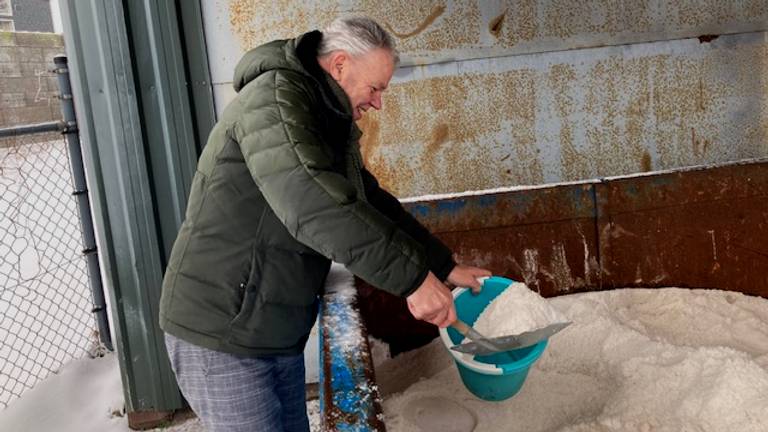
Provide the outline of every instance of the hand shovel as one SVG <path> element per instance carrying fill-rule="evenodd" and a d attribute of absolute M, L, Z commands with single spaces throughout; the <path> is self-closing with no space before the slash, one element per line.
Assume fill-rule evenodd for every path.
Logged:
<path fill-rule="evenodd" d="M 477 355 L 484 355 L 507 351 L 531 346 L 536 344 L 542 340 L 550 337 L 571 324 L 571 322 L 564 322 L 552 324 L 542 328 L 514 335 L 508 335 L 491 338 L 487 338 L 462 321 L 458 320 L 451 325 L 463 335 L 473 341 L 454 346 L 450 349 L 460 352 Z"/>
<path fill-rule="evenodd" d="M 464 322 L 458 319 L 451 325 L 451 326 L 468 339 L 474 341 L 473 343 L 486 350 L 493 352 L 505 351 L 502 347 L 498 346 L 490 339 L 486 337 Z M 455 349 L 461 345 L 451 347 Z"/>

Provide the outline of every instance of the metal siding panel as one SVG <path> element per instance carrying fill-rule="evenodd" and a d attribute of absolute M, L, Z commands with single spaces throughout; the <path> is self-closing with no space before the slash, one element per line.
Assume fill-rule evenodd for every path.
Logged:
<path fill-rule="evenodd" d="M 762 71 L 768 62 L 768 40 L 765 32 L 721 37 L 707 44 L 695 39 L 491 59 L 400 69 L 384 99 L 384 110 L 367 114 L 363 121 L 363 154 L 370 169 L 397 197 L 485 189 L 516 184 L 526 185 L 586 179 L 768 156 L 768 101 L 761 92 L 765 89 Z"/>
<path fill-rule="evenodd" d="M 738 291 L 768 298 L 768 276 L 765 271 L 768 265 L 768 162 L 759 162 L 633 178 L 613 180 L 596 186 L 598 207 L 598 225 L 601 261 L 604 288 L 614 288 L 631 286 L 654 287 L 671 286 L 713 288 Z"/>
<path fill-rule="evenodd" d="M 599 275 L 597 241 L 594 225 L 594 196 L 592 183 L 536 189 L 474 195 L 459 198 L 407 203 L 406 208 L 455 252 L 459 261 L 487 268 L 496 274 L 523 281 L 543 295 L 549 296 L 599 287 Z"/>
<path fill-rule="evenodd" d="M 768 0 L 651 2 L 572 1 L 448 2 L 441 6 L 425 2 L 282 2 L 275 3 L 252 0 L 223 0 L 203 4 L 219 110 L 235 95 L 228 88 L 234 66 L 244 50 L 277 37 L 290 37 L 325 24 L 338 15 L 350 12 L 372 15 L 396 34 L 406 63 L 425 63 L 421 66 L 401 67 L 384 99 L 384 111 L 365 116 L 363 150 L 368 166 L 397 197 L 485 189 L 514 184 L 538 184 L 617 175 L 766 156 L 768 152 L 768 100 L 755 90 L 765 88 L 762 78 L 768 57 L 768 15 Z M 737 35 L 696 37 L 733 33 Z"/>
<path fill-rule="evenodd" d="M 125 6 L 129 13 L 135 67 L 137 85 L 140 90 L 141 113 L 147 149 L 151 164 L 154 201 L 160 226 L 164 263 L 168 257 L 185 214 L 187 200 L 197 162 L 197 149 L 192 110 L 189 98 L 185 65 L 182 56 L 183 52 L 175 7 L 172 1 L 166 0 L 161 2 L 128 2 Z"/>
<path fill-rule="evenodd" d="M 201 3 L 207 2 L 199 0 L 195 1 L 177 2 L 184 41 L 184 52 L 187 58 L 185 66 L 189 72 L 188 81 L 191 102 L 194 114 L 193 126 L 195 130 L 195 140 L 197 144 L 197 154 L 201 152 L 209 134 L 215 123 L 216 119 L 213 90 L 203 24 L 202 10 Z"/>
<path fill-rule="evenodd" d="M 68 52 L 74 60 L 70 63 L 83 145 L 90 162 L 89 181 L 94 188 L 94 213 L 101 228 L 98 233 L 104 251 L 106 283 L 109 292 L 118 355 L 129 422 L 137 412 L 169 410 L 182 407 L 183 402 L 165 355 L 165 349 L 157 318 L 157 309 L 163 272 L 161 252 L 141 124 L 140 102 L 133 68 L 124 4 L 114 1 L 65 1 L 62 6 Z"/>
<path fill-rule="evenodd" d="M 426 64 L 475 58 L 506 56 L 520 54 L 693 37 L 710 34 L 721 34 L 768 30 L 768 2 L 764 0 L 740 0 L 724 2 L 720 0 L 639 1 L 633 0 L 515 0 L 499 1 L 457 0 L 449 2 L 353 0 L 330 2 L 317 1 L 219 0 L 206 6 L 205 16 L 210 17 L 210 27 L 227 36 L 213 36 L 227 41 L 229 49 L 222 56 L 230 68 L 241 52 L 273 39 L 292 37 L 299 33 L 323 26 L 339 15 L 348 13 L 368 15 L 376 19 L 396 37 L 403 53 L 406 64 Z"/>

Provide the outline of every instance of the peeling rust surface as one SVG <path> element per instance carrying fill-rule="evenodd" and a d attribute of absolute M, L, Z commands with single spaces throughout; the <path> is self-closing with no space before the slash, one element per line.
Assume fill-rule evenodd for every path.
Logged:
<path fill-rule="evenodd" d="M 400 197 L 488 189 L 515 184 L 527 185 L 587 179 L 768 156 L 768 100 L 756 89 L 765 89 L 763 69 L 768 65 L 768 39 L 756 37 L 722 37 L 706 48 L 679 41 L 671 44 L 667 52 L 610 48 L 594 50 L 588 58 L 582 54 L 545 56 L 532 66 L 517 58 L 478 61 L 459 75 L 441 75 L 439 71 L 413 68 L 411 73 L 393 84 L 385 95 L 383 111 L 367 114 L 361 126 L 365 134 L 361 143 L 368 168 L 396 195 Z"/>
<path fill-rule="evenodd" d="M 367 332 L 365 326 L 360 324 L 359 310 L 356 304 L 350 301 L 347 294 L 326 293 L 321 304 L 319 314 L 319 335 L 321 347 L 319 387 L 324 431 L 348 430 L 373 431 L 384 432 L 386 429 L 381 417 L 382 412 L 380 395 L 375 380 L 373 365 L 367 340 Z M 350 340 L 362 340 L 362 347 L 349 347 Z"/>
<path fill-rule="evenodd" d="M 599 287 L 599 276 L 594 237 L 593 225 L 589 219 L 574 219 L 543 224 L 533 223 L 467 232 L 440 233 L 439 237 L 454 250 L 459 261 L 490 269 L 496 274 L 524 282 L 532 289 L 547 297 L 563 294 L 591 290 Z"/>
<path fill-rule="evenodd" d="M 386 95 L 384 110 L 367 114 L 361 124 L 364 134 L 361 147 L 366 163 L 385 187 L 402 196 L 430 193 L 484 189 L 492 185 L 507 185 L 520 178 L 530 179 L 532 183 L 540 183 L 544 181 L 533 128 L 535 105 L 533 74 L 529 71 L 513 71 L 505 74 L 469 74 L 459 77 L 432 78 L 393 85 Z M 509 160 L 499 167 L 492 155 L 503 153 Z M 507 145 L 509 139 L 513 140 L 514 146 Z M 504 111 L 504 117 L 497 116 Z"/>
<path fill-rule="evenodd" d="M 768 163 L 757 163 L 612 181 L 596 186 L 601 262 L 604 288 L 632 286 L 655 287 L 672 286 L 727 289 L 768 298 L 768 175 Z"/>
<path fill-rule="evenodd" d="M 577 185 L 562 185 L 538 189 L 408 203 L 408 210 L 455 251 L 459 261 L 489 268 L 496 274 L 523 281 L 546 297 L 572 292 L 626 287 L 694 287 L 732 290 L 768 298 L 768 191 L 768 160 L 636 177 L 612 179 Z"/>
<path fill-rule="evenodd" d="M 495 2 L 471 0 L 414 2 L 405 0 L 383 2 L 375 0 L 355 0 L 347 2 L 299 2 L 287 0 L 225 0 L 218 3 L 225 3 L 229 18 L 229 26 L 244 50 L 269 40 L 295 34 L 327 22 L 340 14 L 349 13 L 369 15 L 386 24 L 399 40 L 403 53 L 421 63 L 449 52 L 452 59 L 475 58 L 484 51 L 501 50 L 504 54 L 538 52 L 545 46 L 546 50 L 605 45 L 613 40 L 623 42 L 657 40 L 665 34 L 670 39 L 711 34 L 716 30 L 738 29 L 742 31 L 766 30 L 768 19 L 768 2 L 761 0 L 724 1 L 720 0 L 690 0 L 658 2 L 647 0 L 510 0 Z"/>
<path fill-rule="evenodd" d="M 559 223 L 570 220 L 589 219 L 594 216 L 593 193 L 591 184 L 581 184 L 555 187 L 475 195 L 448 199 L 407 203 L 407 208 L 417 218 L 427 221 L 430 229 L 440 233 L 453 232 L 466 232 L 493 229 L 510 225 L 521 225 Z"/>
<path fill-rule="evenodd" d="M 525 282 L 533 289 L 546 296 L 589 289 L 599 285 L 599 280 L 594 223 L 594 208 L 593 185 L 586 184 L 472 196 L 442 200 L 410 203 L 406 206 L 412 214 L 424 223 L 455 252 L 459 261 L 489 268 L 496 274 Z"/>

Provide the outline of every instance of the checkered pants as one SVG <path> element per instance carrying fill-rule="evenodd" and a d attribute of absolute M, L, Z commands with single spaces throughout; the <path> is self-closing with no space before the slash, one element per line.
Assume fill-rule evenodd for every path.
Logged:
<path fill-rule="evenodd" d="M 172 367 L 183 395 L 209 432 L 277 432 L 310 431 L 305 401 L 305 375 L 303 354 L 295 356 L 277 356 L 252 358 L 242 357 L 203 348 L 166 334 L 165 341 Z"/>

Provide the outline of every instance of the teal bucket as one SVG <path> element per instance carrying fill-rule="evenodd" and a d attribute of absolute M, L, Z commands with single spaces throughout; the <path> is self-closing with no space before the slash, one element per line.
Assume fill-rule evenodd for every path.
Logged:
<path fill-rule="evenodd" d="M 450 328 L 440 330 L 441 339 L 453 357 L 463 383 L 468 390 L 479 398 L 490 401 L 502 401 L 514 396 L 521 389 L 531 366 L 539 359 L 548 344 L 546 339 L 533 346 L 484 356 L 477 356 L 451 350 L 450 347 L 462 343 L 464 338 L 457 330 Z M 472 294 L 470 290 L 465 288 L 455 289 L 453 293 L 457 315 L 460 320 L 472 325 L 487 306 L 514 281 L 505 278 L 493 276 L 484 280 L 481 292 L 477 295 Z"/>

